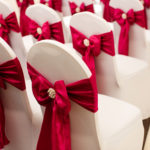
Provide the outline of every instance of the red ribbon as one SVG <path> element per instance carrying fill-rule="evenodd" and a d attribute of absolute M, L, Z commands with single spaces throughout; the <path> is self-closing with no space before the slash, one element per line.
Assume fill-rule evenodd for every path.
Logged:
<path fill-rule="evenodd" d="M 72 15 L 76 13 L 77 13 L 77 7 L 79 9 L 79 13 L 80 12 L 88 11 L 94 13 L 94 11 L 93 4 L 92 4 L 85 6 L 84 2 L 83 4 L 82 2 L 80 6 L 77 5 L 77 4 L 73 2 L 69 2 L 70 8 Z"/>
<path fill-rule="evenodd" d="M 119 40 L 119 44 L 118 48 L 119 50 L 119 54 L 128 55 L 129 51 L 129 35 L 130 25 L 136 24 L 140 26 L 140 27 L 147 28 L 146 20 L 145 18 L 145 14 L 144 10 L 134 12 L 133 9 L 131 9 L 126 13 L 125 13 L 120 9 L 114 9 L 113 12 L 113 19 L 117 21 L 117 23 L 121 26 L 121 30 Z M 122 17 L 125 16 L 125 18 Z"/>
<path fill-rule="evenodd" d="M 28 6 L 34 4 L 34 1 L 32 0 L 23 0 L 21 3 L 20 0 L 16 0 L 18 5 L 19 8 L 20 6 L 20 28 L 22 35 L 22 36 L 29 35 L 28 24 L 30 21 L 30 20 L 25 14 L 25 12 Z"/>
<path fill-rule="evenodd" d="M 113 34 L 112 31 L 111 31 L 107 33 L 97 35 L 93 35 L 88 38 L 79 31 L 71 26 L 71 30 L 73 46 L 82 56 L 82 58 L 86 63 L 90 69 L 94 77 L 95 75 L 95 60 L 94 58 L 100 54 L 101 50 L 110 55 L 113 56 L 115 55 L 114 42 Z M 85 46 L 84 41 L 86 38 L 89 42 L 89 46 Z"/>
<path fill-rule="evenodd" d="M 57 11 L 62 12 L 62 0 L 50 0 L 48 1 L 44 0 L 40 0 L 40 3 L 45 4 L 49 4 L 47 5 Z"/>
<path fill-rule="evenodd" d="M 92 112 L 96 112 L 98 110 L 97 93 L 94 89 L 90 79 L 86 79 L 75 82 L 68 85 L 65 85 L 64 81 L 63 80 L 57 81 L 53 85 L 36 70 L 29 64 L 28 65 L 28 69 L 32 82 L 32 87 L 34 95 L 38 102 L 42 105 L 46 107 L 46 109 L 42 126 L 39 139 L 38 141 L 37 150 L 71 150 L 70 124 L 69 113 L 71 109 L 70 99 L 71 100 L 72 100 L 86 109 Z M 55 90 L 56 94 L 55 98 L 53 100 L 48 94 L 48 90 L 49 88 L 53 88 Z"/>
<path fill-rule="evenodd" d="M 29 30 L 30 34 L 31 34 L 39 41 L 45 39 L 50 39 L 52 38 L 62 43 L 64 43 L 64 38 L 62 24 L 61 22 L 53 23 L 55 24 L 50 24 L 47 22 L 45 22 L 42 26 L 38 25 L 35 21 L 31 20 L 29 26 Z M 38 30 L 39 28 L 40 32 L 38 34 Z"/>
<path fill-rule="evenodd" d="M 114 9 L 109 5 L 110 1 L 111 0 L 100 0 L 104 5 L 103 18 L 109 22 L 110 22 L 114 21 L 112 19 L 112 14 L 113 16 L 112 11 L 111 9 Z"/>
<path fill-rule="evenodd" d="M 20 63 L 19 62 L 17 58 L 14 59 L 9 61 L 8 61 L 0 65 L 0 87 L 4 89 L 7 89 L 5 82 L 6 84 L 6 82 L 21 90 L 24 90 L 25 88 L 25 83 L 23 74 Z M 5 148 L 3 147 L 9 143 L 9 142 L 6 136 L 5 131 L 5 119 L 3 107 L 1 101 L 0 102 L 0 148 Z"/>
<path fill-rule="evenodd" d="M 0 14 L 0 37 L 2 37 L 9 45 L 10 43 L 9 38 L 9 34 L 11 30 L 16 32 L 20 32 L 19 26 L 17 20 L 15 12 L 13 12 L 10 14 L 4 19 L 2 14 Z"/>

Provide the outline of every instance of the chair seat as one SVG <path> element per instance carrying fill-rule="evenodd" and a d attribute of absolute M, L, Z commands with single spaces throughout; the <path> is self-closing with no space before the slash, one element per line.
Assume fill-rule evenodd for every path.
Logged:
<path fill-rule="evenodd" d="M 147 69 L 149 65 L 144 61 L 131 57 L 117 54 L 114 58 L 114 60 L 116 64 L 116 69 L 118 74 L 117 75 L 118 79 L 120 83 L 119 84 L 124 82 L 128 79 L 129 79 L 133 77 L 137 74 Z"/>
<path fill-rule="evenodd" d="M 132 147 L 132 150 L 142 150 L 142 147 L 141 147 L 143 139 L 144 133 L 143 125 L 142 124 L 141 113 L 139 109 L 132 105 L 114 98 L 99 94 L 99 110 L 96 114 L 97 125 L 99 130 L 99 136 L 100 140 L 101 150 L 131 150 Z M 126 143 L 130 143 L 130 139 L 131 140 L 131 144 L 129 145 Z"/>

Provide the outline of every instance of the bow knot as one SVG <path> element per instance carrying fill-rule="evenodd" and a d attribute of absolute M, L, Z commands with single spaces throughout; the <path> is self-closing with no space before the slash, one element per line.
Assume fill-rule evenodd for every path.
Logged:
<path fill-rule="evenodd" d="M 121 25 L 127 24 L 125 23 L 128 22 L 129 24 L 133 24 L 135 21 L 135 15 L 133 9 L 130 10 L 126 13 L 125 13 L 120 9 L 115 9 L 114 13 L 114 17 L 117 22 Z"/>
<path fill-rule="evenodd" d="M 30 33 L 39 41 L 45 39 L 50 39 L 51 37 L 50 26 L 48 22 L 46 22 L 41 26 L 40 26 L 34 22 L 31 22 L 30 27 Z"/>
<path fill-rule="evenodd" d="M 62 24 L 61 22 L 58 22 L 50 25 L 48 21 L 46 22 L 41 26 L 39 25 L 34 21 L 30 19 L 29 30 L 30 34 L 32 34 L 38 41 L 46 39 L 50 39 L 52 38 L 62 43 L 64 43 L 64 38 Z"/>

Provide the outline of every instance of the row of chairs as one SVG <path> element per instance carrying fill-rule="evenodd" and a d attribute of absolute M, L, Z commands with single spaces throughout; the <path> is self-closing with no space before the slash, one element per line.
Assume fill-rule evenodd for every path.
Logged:
<path fill-rule="evenodd" d="M 95 58 L 97 83 L 99 93 L 99 110 L 95 115 L 85 110 L 73 102 L 71 105 L 71 127 L 72 149 L 98 149 L 107 150 L 111 149 L 120 150 L 135 150 L 142 150 L 143 134 L 143 130 L 142 119 L 149 117 L 150 110 L 149 105 L 149 64 L 148 62 L 127 56 L 118 55 L 112 56 L 102 51 L 99 56 Z M 27 36 L 22 39 L 21 34 L 11 31 L 9 35 L 11 48 L 1 39 L 0 45 L 1 49 L 1 63 L 13 59 L 17 56 L 21 63 L 24 73 L 26 84 L 26 91 L 22 92 L 8 84 L 8 90 L 2 90 L 2 101 L 4 105 L 6 117 L 6 127 L 10 143 L 6 148 L 13 150 L 24 150 L 33 148 L 36 149 L 36 147 L 43 118 L 43 114 L 33 95 L 31 87 L 31 81 L 27 71 L 26 60 L 28 62 L 50 81 L 63 80 L 67 83 L 85 78 L 89 78 L 91 74 L 85 63 L 81 59 L 81 55 L 73 48 L 73 44 L 71 43 L 62 44 L 58 42 L 50 40 L 46 40 L 36 43 L 38 41 L 32 36 Z M 95 34 L 101 34 L 109 32 L 112 30 L 112 26 L 100 17 L 87 12 L 83 12 L 75 15 L 70 18 L 70 25 L 85 35 L 88 39 Z M 26 15 L 41 26 L 47 21 L 52 24 L 61 21 L 62 18 L 52 9 L 41 4 L 37 4 L 29 7 L 26 11 Z M 5 18 L 14 11 L 2 0 L 0 2 L 0 12 Z M 134 106 L 110 97 L 108 96 L 112 96 L 122 100 L 126 101 L 139 107 L 143 116 L 142 118 L 140 111 Z M 64 34 L 70 38 L 72 36 L 69 28 L 64 25 Z M 18 103 L 18 99 L 20 99 L 21 103 Z M 25 136 L 29 138 L 24 139 Z M 12 106 L 12 101 L 14 102 Z M 15 131 L 17 135 L 14 134 Z M 86 138 L 81 138 L 86 136 Z"/>

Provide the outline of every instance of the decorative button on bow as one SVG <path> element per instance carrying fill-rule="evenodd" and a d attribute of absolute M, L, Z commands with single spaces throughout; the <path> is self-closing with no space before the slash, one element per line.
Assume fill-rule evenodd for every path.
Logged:
<path fill-rule="evenodd" d="M 15 12 L 14 12 L 9 15 L 4 19 L 2 14 L 0 14 L 0 37 L 2 37 L 9 45 L 10 43 L 9 38 L 9 34 L 11 30 L 16 32 L 20 32 L 19 26 L 17 20 Z"/>
<path fill-rule="evenodd" d="M 121 30 L 119 40 L 119 44 L 118 48 L 119 50 L 119 54 L 128 55 L 129 49 L 129 35 L 130 25 L 137 24 L 142 27 L 145 28 L 146 28 L 146 25 L 145 14 L 144 10 L 139 11 L 135 12 L 134 13 L 133 9 L 130 10 L 126 13 L 124 12 L 120 9 L 114 9 L 113 12 L 113 19 L 116 20 L 121 27 Z"/>
<path fill-rule="evenodd" d="M 38 41 L 46 39 L 50 39 L 52 38 L 62 43 L 64 43 L 64 38 L 62 26 L 62 23 L 60 22 L 55 23 L 50 25 L 48 22 L 46 22 L 41 26 L 39 25 L 34 21 L 30 19 L 29 30 L 31 35 L 32 34 Z"/>
<path fill-rule="evenodd" d="M 88 11 L 94 13 L 94 11 L 93 4 L 92 4 L 85 6 L 84 2 L 83 4 L 82 2 L 80 6 L 79 6 L 75 3 L 73 2 L 69 2 L 70 7 L 72 15 L 76 13 L 83 12 L 84 11 Z"/>
<path fill-rule="evenodd" d="M 28 63 L 28 69 L 32 82 L 32 87 L 34 95 L 36 99 L 40 104 L 45 106 L 46 108 L 43 122 L 38 142 L 36 150 L 71 150 L 70 124 L 69 114 L 71 109 L 71 105 L 70 102 L 71 100 L 75 102 L 86 109 L 92 112 L 96 112 L 98 108 L 97 109 L 98 104 L 97 102 L 98 98 L 97 95 L 97 91 L 95 91 L 93 87 L 92 80 L 90 79 L 85 79 L 66 85 L 65 84 L 63 80 L 57 81 L 53 85 Z"/>

